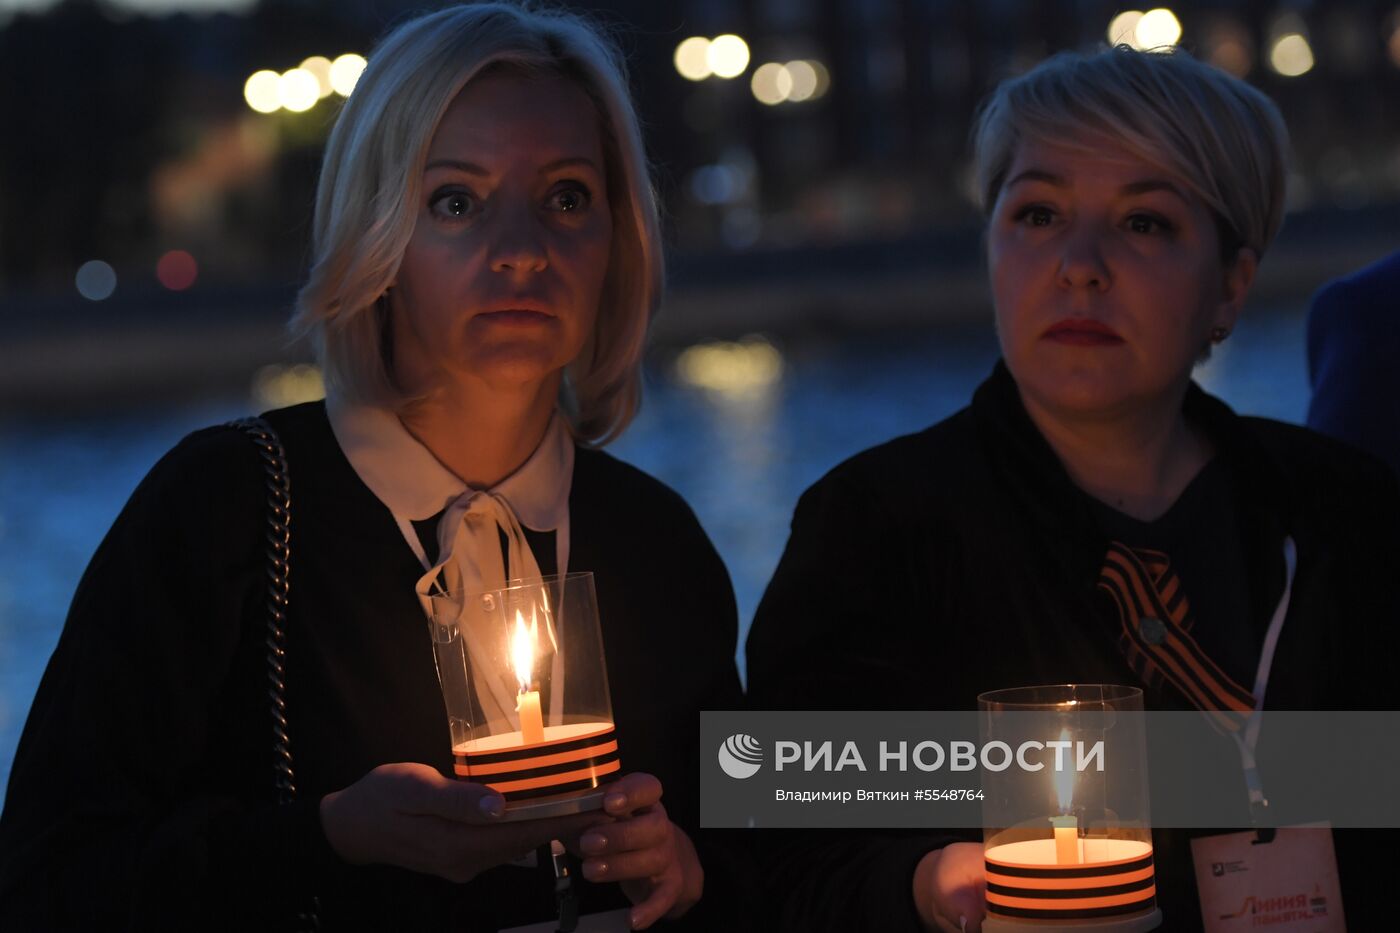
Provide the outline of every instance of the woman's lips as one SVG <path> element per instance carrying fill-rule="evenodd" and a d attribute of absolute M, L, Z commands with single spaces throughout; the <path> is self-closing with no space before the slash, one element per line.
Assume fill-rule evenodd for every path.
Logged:
<path fill-rule="evenodd" d="M 478 318 L 488 322 L 510 325 L 534 325 L 546 323 L 552 320 L 552 316 L 541 311 L 526 309 L 504 309 L 477 314 Z"/>
<path fill-rule="evenodd" d="M 1042 336 L 1045 339 L 1064 344 L 1078 346 L 1108 346 L 1122 344 L 1123 340 L 1113 329 L 1100 322 L 1085 318 L 1075 318 L 1059 321 L 1046 330 Z"/>

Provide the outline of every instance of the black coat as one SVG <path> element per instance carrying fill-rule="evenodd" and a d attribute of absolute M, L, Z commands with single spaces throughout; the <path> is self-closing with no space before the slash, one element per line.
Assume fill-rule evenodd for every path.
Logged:
<path fill-rule="evenodd" d="M 1108 543 L 1090 508 L 1026 413 L 1009 372 L 1000 364 L 967 407 L 941 423 L 859 454 L 830 472 L 803 495 L 795 512 L 789 544 L 757 613 L 747 644 L 750 706 L 759 709 L 843 709 L 858 706 L 887 709 L 974 710 L 979 692 L 1006 687 L 1067 682 L 1141 684 L 1117 649 L 1118 616 L 1097 583 Z M 1243 638 L 1264 628 L 1283 588 L 1283 537 L 1293 536 L 1298 554 L 1296 578 L 1264 705 L 1274 709 L 1394 709 L 1396 661 L 1400 656 L 1400 599 L 1391 577 L 1400 565 L 1400 488 L 1380 463 L 1304 429 L 1264 419 L 1240 417 L 1193 385 L 1184 401 L 1186 416 L 1208 434 L 1235 490 L 1251 619 L 1236 620 Z M 918 929 L 911 896 L 912 871 L 923 854 L 949 841 L 948 834 L 832 833 L 774 839 L 773 861 L 792 894 L 781 902 L 780 930 Z M 1171 930 L 1190 930 L 1200 922 L 1185 835 L 1158 833 L 1158 894 Z M 1365 872 L 1349 849 L 1339 854 L 1349 916 L 1364 908 L 1355 880 Z M 1144 691 L 1148 709 L 1188 708 L 1170 685 Z"/>
<path fill-rule="evenodd" d="M 291 807 L 274 804 L 270 720 L 264 684 L 264 482 L 259 458 L 246 436 L 224 427 L 194 433 L 166 455 L 140 485 L 95 554 L 76 592 L 63 633 L 39 689 L 16 756 L 0 830 L 0 930 L 273 929 L 309 893 L 320 895 L 324 929 L 487 930 L 548 917 L 554 905 L 550 879 L 523 867 L 500 866 L 463 885 L 388 867 L 349 868 L 336 858 L 319 827 L 318 800 L 384 762 L 421 761 L 451 775 L 450 741 L 426 623 L 413 586 L 423 571 L 388 511 L 361 482 L 335 442 L 322 402 L 269 413 L 287 449 L 292 491 L 291 596 L 288 624 L 287 695 L 299 798 Z M 725 567 L 684 501 L 659 482 L 602 452 L 578 449 L 570 498 L 571 570 L 594 571 L 623 769 L 657 774 L 671 818 L 697 838 L 716 906 L 722 901 L 727 862 L 707 856 L 706 840 L 697 834 L 698 710 L 738 707 L 741 695 L 735 665 L 736 611 Z M 615 885 L 589 886 L 581 880 L 587 910 L 626 904 Z M 539 557 L 545 573 L 553 567 L 553 547 Z"/>

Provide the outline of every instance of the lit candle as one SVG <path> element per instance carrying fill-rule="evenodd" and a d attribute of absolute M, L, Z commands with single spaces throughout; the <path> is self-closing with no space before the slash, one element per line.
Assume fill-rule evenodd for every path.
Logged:
<path fill-rule="evenodd" d="M 1064 815 L 1049 818 L 1054 830 L 1056 864 L 1065 865 L 1072 865 L 1080 863 L 1078 838 L 1077 833 L 1077 818 L 1071 815 Z"/>
<path fill-rule="evenodd" d="M 519 717 L 522 745 L 543 743 L 544 735 L 539 692 L 532 689 L 534 658 L 534 646 L 538 637 L 537 620 L 532 619 L 531 627 L 527 631 L 521 611 L 517 610 L 517 621 L 511 644 L 511 654 L 520 687 L 516 707 Z"/>
<path fill-rule="evenodd" d="M 1057 767 L 1054 774 L 1054 781 L 1061 815 L 1050 818 L 1054 834 L 1056 864 L 1073 865 L 1081 863 L 1076 817 L 1070 814 L 1072 807 L 1074 773 L 1067 769 Z M 1060 733 L 1060 742 L 1070 742 L 1070 731 L 1066 728 Z M 1062 757 L 1057 754 L 1057 763 L 1063 763 Z"/>

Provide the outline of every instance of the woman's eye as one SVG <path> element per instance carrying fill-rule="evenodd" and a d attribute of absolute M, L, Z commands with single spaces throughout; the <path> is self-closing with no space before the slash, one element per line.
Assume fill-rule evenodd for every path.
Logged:
<path fill-rule="evenodd" d="M 435 214 L 450 219 L 458 219 L 465 218 L 474 213 L 477 207 L 476 199 L 470 194 L 462 191 L 448 191 L 435 194 L 430 203 L 430 208 Z"/>
<path fill-rule="evenodd" d="M 591 196 L 587 189 L 580 186 L 571 186 L 557 190 L 551 194 L 547 206 L 552 210 L 568 213 L 583 210 L 591 204 Z"/>
<path fill-rule="evenodd" d="M 1141 234 L 1150 234 L 1166 232 L 1170 231 L 1170 225 L 1160 218 L 1151 215 L 1141 214 L 1132 214 L 1127 221 L 1127 227 L 1131 232 Z"/>
<path fill-rule="evenodd" d="M 1018 222 L 1033 227 L 1047 227 L 1053 222 L 1054 216 L 1053 211 L 1043 206 L 1033 205 L 1020 209 L 1013 218 Z"/>

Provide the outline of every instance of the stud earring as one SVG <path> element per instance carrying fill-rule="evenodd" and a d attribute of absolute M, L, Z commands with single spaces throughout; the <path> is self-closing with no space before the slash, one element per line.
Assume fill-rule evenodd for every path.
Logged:
<path fill-rule="evenodd" d="M 1210 339 L 1213 344 L 1221 344 L 1230 334 L 1230 330 L 1223 326 L 1216 326 L 1210 330 Z"/>

